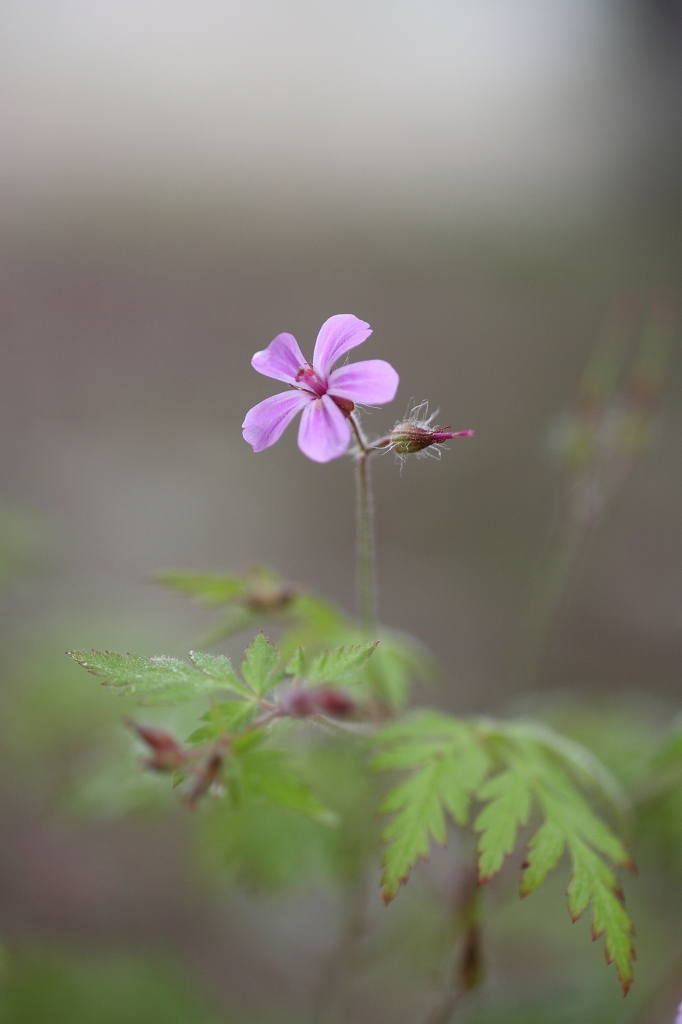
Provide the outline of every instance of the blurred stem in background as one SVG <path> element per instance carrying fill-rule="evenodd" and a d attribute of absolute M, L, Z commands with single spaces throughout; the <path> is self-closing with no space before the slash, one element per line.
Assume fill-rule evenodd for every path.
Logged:
<path fill-rule="evenodd" d="M 376 584 L 373 500 L 371 480 L 370 459 L 372 452 L 365 439 L 356 418 L 351 412 L 349 418 L 357 443 L 356 454 L 357 522 L 357 582 L 360 622 L 369 639 L 374 639 L 377 620 L 377 588 Z"/>
<path fill-rule="evenodd" d="M 559 417 L 550 431 L 550 447 L 564 474 L 565 484 L 561 507 L 547 545 L 546 554 L 531 591 L 512 656 L 511 679 L 515 692 L 536 686 L 541 683 L 544 661 L 552 632 L 578 577 L 586 547 L 607 507 L 627 479 L 637 462 L 653 445 L 669 354 L 679 314 L 674 301 L 664 295 L 655 296 L 643 324 L 631 372 L 622 379 L 639 320 L 635 303 L 626 295 L 617 296 L 595 345 L 572 410 Z"/>
<path fill-rule="evenodd" d="M 326 959 L 315 990 L 309 1024 L 321 1024 L 337 1015 L 342 1019 L 346 1019 L 347 1006 L 343 1006 L 344 996 L 347 992 L 347 983 L 356 965 L 356 947 L 367 931 L 366 904 L 367 879 L 364 874 L 346 889 L 344 904 L 345 917 L 338 941 Z"/>
<path fill-rule="evenodd" d="M 481 901 L 482 893 L 478 883 L 478 874 L 475 861 L 465 865 L 457 891 L 454 909 L 457 933 L 461 938 L 461 946 L 454 965 L 448 990 L 438 1000 L 428 1013 L 425 1024 L 448 1024 L 462 999 L 480 987 L 483 979 L 483 969 L 481 939 Z"/>

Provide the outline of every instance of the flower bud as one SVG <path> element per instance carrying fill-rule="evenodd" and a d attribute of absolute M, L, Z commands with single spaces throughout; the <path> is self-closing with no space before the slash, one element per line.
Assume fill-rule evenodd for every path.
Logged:
<path fill-rule="evenodd" d="M 285 713 L 293 717 L 303 718 L 318 714 L 324 714 L 335 717 L 344 717 L 352 713 L 355 709 L 355 704 L 351 697 L 342 691 L 331 687 L 313 687 L 295 686 L 290 690 L 285 699 L 284 704 Z"/>
<path fill-rule="evenodd" d="M 433 428 L 427 423 L 412 422 L 408 420 L 395 426 L 390 436 L 390 446 L 399 455 L 417 454 L 434 444 L 441 444 L 456 437 L 473 437 L 474 430 L 454 432 L 447 428 Z"/>
<path fill-rule="evenodd" d="M 186 753 L 169 732 L 155 727 L 141 725 L 129 719 L 127 724 L 149 748 L 152 756 L 146 762 L 146 767 L 159 771 L 176 771 L 183 764 L 187 757 Z"/>
<path fill-rule="evenodd" d="M 315 702 L 315 692 L 311 689 L 301 686 L 294 686 L 287 695 L 284 702 L 284 706 L 285 712 L 293 717 L 303 718 L 315 714 L 317 710 Z"/>
<path fill-rule="evenodd" d="M 342 691 L 328 687 L 324 687 L 315 691 L 316 702 L 320 712 L 335 717 L 345 717 L 353 713 L 355 709 L 355 703 L 349 695 Z"/>

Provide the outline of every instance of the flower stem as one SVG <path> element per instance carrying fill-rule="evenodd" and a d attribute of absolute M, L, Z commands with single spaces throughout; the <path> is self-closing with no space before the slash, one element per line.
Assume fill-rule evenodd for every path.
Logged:
<path fill-rule="evenodd" d="M 357 513 L 357 581 L 359 612 L 362 626 L 368 637 L 373 638 L 376 631 L 377 611 L 373 503 L 370 469 L 370 459 L 372 451 L 365 440 L 355 417 L 351 414 L 349 419 L 357 441 L 356 461 Z"/>

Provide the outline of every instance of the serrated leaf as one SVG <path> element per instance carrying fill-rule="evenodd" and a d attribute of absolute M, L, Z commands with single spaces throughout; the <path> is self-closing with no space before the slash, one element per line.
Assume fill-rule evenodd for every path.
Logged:
<path fill-rule="evenodd" d="M 527 895 L 539 886 L 567 848 L 572 864 L 572 875 L 568 890 L 569 910 L 574 921 L 593 903 L 593 938 L 605 934 L 607 961 L 615 961 L 623 990 L 627 993 L 632 980 L 632 925 L 622 904 L 618 881 L 603 857 L 618 865 L 629 866 L 630 860 L 623 843 L 595 813 L 569 773 L 589 762 L 582 752 L 564 748 L 560 742 L 548 743 L 541 726 L 536 730 L 517 723 L 493 727 L 488 733 L 498 743 L 497 752 L 510 766 L 488 782 L 479 791 L 479 799 L 490 801 L 478 817 L 476 824 L 490 824 L 491 814 L 497 831 L 481 855 L 480 873 L 487 876 L 500 868 L 504 854 L 513 848 L 510 823 L 515 816 L 517 826 L 527 821 L 531 799 L 542 812 L 545 821 L 530 839 L 521 882 L 521 895 Z M 509 808 L 500 803 L 501 778 L 507 780 L 503 787 L 512 788 L 512 778 L 516 778 L 517 796 Z M 526 797 L 519 795 L 525 789 Z"/>
<path fill-rule="evenodd" d="M 292 676 L 299 678 L 304 678 L 306 671 L 306 660 L 305 653 L 302 647 L 298 647 L 287 663 L 285 669 L 285 675 Z"/>
<path fill-rule="evenodd" d="M 437 713 L 423 713 L 404 722 L 394 723 L 380 730 L 375 741 L 385 749 L 374 758 L 373 767 L 380 770 L 415 768 L 414 773 L 389 792 L 380 809 L 381 813 L 396 813 L 382 836 L 388 845 L 383 859 L 382 894 L 386 903 L 393 899 L 419 858 L 427 856 L 431 838 L 444 844 L 446 836 L 445 811 L 460 824 L 465 824 L 468 818 L 471 797 L 487 773 L 490 761 L 466 724 Z"/>
<path fill-rule="evenodd" d="M 528 895 L 540 886 L 545 879 L 548 873 L 555 867 L 563 853 L 566 843 L 563 831 L 552 820 L 547 820 L 543 824 L 531 838 L 528 843 L 528 851 L 522 875 L 520 891 L 522 896 Z"/>
<path fill-rule="evenodd" d="M 223 655 L 215 655 L 208 653 L 190 651 L 189 656 L 196 668 L 218 683 L 220 687 L 247 698 L 251 697 L 250 691 L 238 679 L 231 665 L 229 658 Z"/>
<path fill-rule="evenodd" d="M 573 870 L 568 889 L 569 910 L 573 920 L 577 920 L 592 901 L 592 935 L 594 939 L 605 936 L 605 950 L 607 962 L 615 964 L 623 990 L 627 994 L 633 979 L 633 961 L 635 957 L 632 941 L 633 927 L 623 905 L 618 884 L 614 875 L 600 857 L 578 838 L 572 837 L 568 841 Z"/>
<path fill-rule="evenodd" d="M 371 643 L 349 646 L 345 646 L 325 651 L 314 660 L 309 669 L 306 677 L 308 682 L 313 684 L 330 683 L 358 676 L 362 671 L 366 663 L 377 648 L 378 641 Z"/>
<path fill-rule="evenodd" d="M 512 728 L 520 740 L 526 739 L 555 753 L 562 764 L 566 768 L 583 783 L 586 781 L 596 788 L 610 803 L 624 824 L 629 825 L 632 821 L 634 812 L 630 798 L 621 784 L 609 769 L 589 750 L 585 746 L 559 734 L 542 723 L 530 722 L 514 723 Z"/>
<path fill-rule="evenodd" d="M 110 652 L 86 651 L 66 652 L 90 673 L 103 679 L 104 685 L 114 686 L 126 695 L 133 696 L 143 705 L 170 705 L 184 702 L 220 689 L 220 685 L 197 669 L 177 659 L 163 656 L 148 658 L 135 655 L 122 655 Z"/>
<path fill-rule="evenodd" d="M 474 821 L 474 830 L 481 833 L 478 843 L 479 863 L 479 879 L 481 883 L 488 881 L 501 867 L 505 857 L 512 853 L 515 846 L 518 829 L 528 823 L 532 804 L 532 796 L 525 779 L 511 768 L 493 777 L 480 788 L 477 797 L 487 804 Z"/>
<path fill-rule="evenodd" d="M 245 593 L 246 587 L 243 579 L 237 576 L 206 573 L 191 573 L 172 571 L 157 573 L 153 578 L 156 583 L 163 587 L 196 599 L 208 607 L 215 607 L 229 603 L 240 597 Z"/>
<path fill-rule="evenodd" d="M 422 769 L 392 791 L 379 809 L 381 813 L 398 812 L 383 834 L 383 840 L 390 844 L 382 861 L 384 869 L 382 876 L 382 897 L 386 903 L 393 899 L 401 884 L 405 884 L 410 872 L 420 857 L 425 858 L 428 854 L 431 836 L 439 843 L 445 843 L 446 828 L 440 793 L 442 780 L 450 765 L 432 759 Z"/>
<path fill-rule="evenodd" d="M 279 657 L 277 651 L 263 633 L 259 633 L 247 649 L 245 659 L 241 667 L 243 677 L 251 689 L 257 696 L 261 697 L 280 680 L 282 674 L 277 672 Z"/>

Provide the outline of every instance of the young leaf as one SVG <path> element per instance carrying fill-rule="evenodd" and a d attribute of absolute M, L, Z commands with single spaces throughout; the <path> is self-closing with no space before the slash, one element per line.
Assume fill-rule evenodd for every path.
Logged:
<path fill-rule="evenodd" d="M 188 738 L 187 742 L 194 744 L 202 744 L 212 742 L 224 736 L 239 731 L 251 722 L 257 711 L 257 703 L 234 700 L 232 701 L 215 703 L 199 720 L 206 723 L 193 732 Z"/>
<path fill-rule="evenodd" d="M 474 829 L 481 834 L 478 844 L 479 860 L 479 878 L 481 883 L 487 882 L 501 867 L 506 856 L 512 853 L 515 846 L 518 828 L 527 823 L 532 805 L 532 797 L 525 779 L 511 768 L 502 772 L 484 784 L 476 794 L 480 800 L 487 803 L 474 822 Z"/>
<path fill-rule="evenodd" d="M 325 651 L 314 660 L 307 674 L 307 681 L 314 684 L 321 683 L 332 683 L 339 680 L 359 675 L 364 667 L 367 661 L 377 648 L 378 641 L 371 643 L 345 647 L 340 647 Z"/>
<path fill-rule="evenodd" d="M 510 766 L 481 787 L 477 797 L 487 803 L 473 826 L 481 832 L 479 870 L 483 882 L 499 869 L 504 858 L 514 847 L 517 826 L 527 823 L 532 802 L 536 804 L 543 816 L 543 823 L 530 839 L 521 880 L 521 896 L 528 895 L 540 885 L 567 848 L 572 864 L 572 876 L 568 891 L 569 910 L 574 920 L 581 916 L 591 901 L 593 910 L 592 932 L 594 938 L 605 935 L 607 961 L 615 963 L 623 990 L 626 994 L 632 982 L 632 925 L 623 906 L 619 883 L 604 858 L 619 866 L 631 867 L 630 858 L 621 841 L 594 812 L 569 774 L 577 769 L 583 774 L 591 759 L 572 743 L 565 749 L 561 743 L 548 742 L 543 730 L 527 723 L 496 726 L 496 741 L 506 737 L 508 744 L 496 745 L 497 752 Z M 602 773 L 597 761 L 597 778 Z"/>
<path fill-rule="evenodd" d="M 306 660 L 304 651 L 302 647 L 298 647 L 287 663 L 285 669 L 286 676 L 293 676 L 299 678 L 303 678 L 306 673 Z"/>
<path fill-rule="evenodd" d="M 241 667 L 243 677 L 256 696 L 262 696 L 282 678 L 282 674 L 276 671 L 279 658 L 276 650 L 264 635 L 260 632 L 247 649 L 245 659 Z"/>
<path fill-rule="evenodd" d="M 66 653 L 92 674 L 102 678 L 104 684 L 116 687 L 125 695 L 135 696 L 142 705 L 170 705 L 184 702 L 220 689 L 222 685 L 198 670 L 177 659 L 161 656 L 146 658 L 141 656 L 92 651 L 72 651 Z"/>
<path fill-rule="evenodd" d="M 460 825 L 467 821 L 471 797 L 487 773 L 490 763 L 488 757 L 465 724 L 436 713 L 425 713 L 406 721 L 386 726 L 377 736 L 378 744 L 385 749 L 374 760 L 373 767 L 382 770 L 416 769 L 411 776 L 389 792 L 380 809 L 381 814 L 395 812 L 395 816 L 384 832 L 383 839 L 388 844 L 383 858 L 382 895 L 385 902 L 392 900 L 419 858 L 428 856 L 430 837 L 443 844 L 446 838 L 445 814 L 446 810 Z"/>
<path fill-rule="evenodd" d="M 568 842 L 573 871 L 568 890 L 569 909 L 573 921 L 580 917 L 591 901 L 593 910 L 592 923 L 593 940 L 605 935 L 605 950 L 607 962 L 615 964 L 624 993 L 628 992 L 633 980 L 633 963 L 635 952 L 632 943 L 633 926 L 623 906 L 621 893 L 615 876 L 600 857 L 578 837 L 573 836 Z"/>
<path fill-rule="evenodd" d="M 222 688 L 247 698 L 252 696 L 248 688 L 239 681 L 231 665 L 229 658 L 223 655 L 216 655 L 200 652 L 190 651 L 189 658 L 199 670 L 212 679 Z"/>
<path fill-rule="evenodd" d="M 196 599 L 208 607 L 216 607 L 229 603 L 242 596 L 246 589 L 244 581 L 239 576 L 211 574 L 200 574 L 171 571 L 157 573 L 153 578 L 155 582 L 166 588 Z"/>
<path fill-rule="evenodd" d="M 467 822 L 470 802 L 474 797 L 484 805 L 473 823 L 478 833 L 479 877 L 483 883 L 496 873 L 516 845 L 518 830 L 529 822 L 534 806 L 544 819 L 530 839 L 521 880 L 521 895 L 527 895 L 540 885 L 567 849 L 574 869 L 568 893 L 571 916 L 578 917 L 592 903 L 594 937 L 605 935 L 607 960 L 614 961 L 625 993 L 632 982 L 632 927 L 623 905 L 617 880 L 607 861 L 619 866 L 631 865 L 626 849 L 609 827 L 596 815 L 575 780 L 600 789 L 620 812 L 623 804 L 606 770 L 589 752 L 533 723 L 466 723 L 431 712 L 384 727 L 377 738 L 384 751 L 375 758 L 374 767 L 414 771 L 412 775 L 389 793 L 380 810 L 397 814 L 383 835 L 389 844 L 384 859 L 384 898 L 390 901 L 418 858 L 427 854 L 430 838 L 445 841 L 445 810 L 461 825 Z"/>

